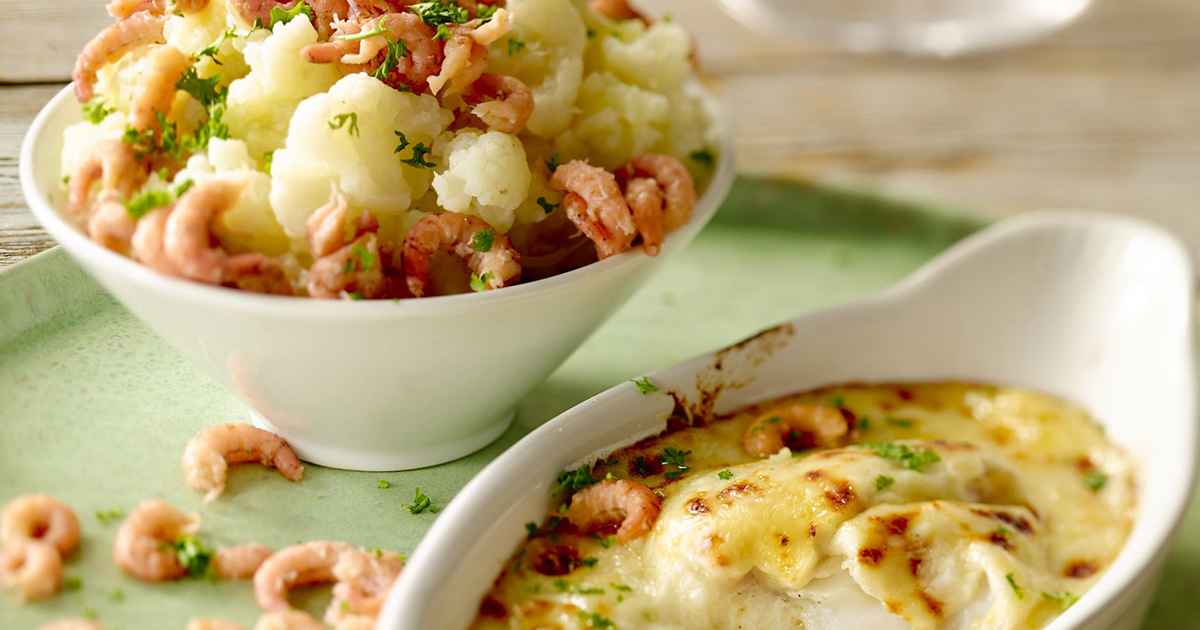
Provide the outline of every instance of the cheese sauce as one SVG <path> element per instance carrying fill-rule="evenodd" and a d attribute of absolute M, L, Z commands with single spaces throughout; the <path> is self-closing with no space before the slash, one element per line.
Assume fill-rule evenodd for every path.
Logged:
<path fill-rule="evenodd" d="M 1038 629 L 1055 618 L 1091 586 L 1119 552 L 1132 525 L 1135 493 L 1134 466 L 1084 410 L 1049 396 L 1021 389 L 948 383 L 936 384 L 831 387 L 756 405 L 725 418 L 664 433 L 611 453 L 593 465 L 565 474 L 555 502 L 563 505 L 542 524 L 528 523 L 530 535 L 500 574 L 472 626 L 475 630 L 783 628 Z M 629 480 L 644 484 L 661 496 L 661 510 L 649 531 L 622 545 L 615 526 L 585 533 L 565 517 L 572 492 L 608 479 Z M 763 437 L 796 403 L 834 423 L 831 429 L 777 431 L 787 446 L 770 455 L 762 452 Z M 833 440 L 830 449 L 812 447 Z"/>

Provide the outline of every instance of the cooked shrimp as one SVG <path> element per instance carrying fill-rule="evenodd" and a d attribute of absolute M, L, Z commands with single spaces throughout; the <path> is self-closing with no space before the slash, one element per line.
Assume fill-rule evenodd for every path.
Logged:
<path fill-rule="evenodd" d="M 266 466 L 273 466 L 286 478 L 292 481 L 300 481 L 304 469 L 294 452 L 281 437 L 248 424 L 222 424 L 209 427 L 192 438 L 185 449 L 182 466 L 189 485 L 198 490 L 207 491 L 204 502 L 209 503 L 222 493 L 225 487 L 228 464 L 259 462 Z"/>
<path fill-rule="evenodd" d="M 613 174 L 578 160 L 559 166 L 549 180 L 549 188 L 566 192 L 563 204 L 568 216 L 595 245 L 598 254 L 601 259 L 629 250 L 637 234 L 637 229 L 629 206 Z"/>
<path fill-rule="evenodd" d="M 532 92 L 522 81 L 514 77 L 503 75 L 483 74 L 464 91 L 462 96 L 464 101 L 473 106 L 472 113 L 493 129 L 506 133 L 516 133 L 524 127 L 533 111 L 534 103 Z"/>
<path fill-rule="evenodd" d="M 390 552 L 370 552 L 351 548 L 343 553 L 332 571 L 337 582 L 333 588 L 333 600 L 327 610 L 323 621 L 339 628 L 355 623 L 352 617 L 366 617 L 373 620 L 379 613 L 390 589 L 404 567 L 404 557 Z"/>
<path fill-rule="evenodd" d="M 694 180 L 681 162 L 672 156 L 657 154 L 647 154 L 629 160 L 616 170 L 615 174 L 619 184 L 625 184 L 629 179 L 641 177 L 653 178 L 662 189 L 666 205 L 663 221 L 664 229 L 669 232 L 687 223 L 697 202 L 697 196 Z"/>
<path fill-rule="evenodd" d="M 161 501 L 151 500 L 144 502 L 131 512 L 118 531 L 113 546 L 113 561 L 128 574 L 143 581 L 161 581 L 174 579 L 183 576 L 187 570 L 178 560 L 173 545 L 180 536 L 195 533 L 200 520 L 194 515 L 188 515 Z"/>
<path fill-rule="evenodd" d="M 470 35 L 477 43 L 486 46 L 496 41 L 511 31 L 515 23 L 515 13 L 503 8 L 496 10 L 489 20 L 471 29 Z M 464 6 L 461 0 L 459 6 Z"/>
<path fill-rule="evenodd" d="M 25 540 L 37 540 L 51 545 L 62 556 L 68 555 L 78 544 L 80 537 L 80 525 L 77 515 L 70 507 L 55 497 L 45 494 L 30 494 L 16 497 L 7 503 L 0 512 L 0 542 L 5 546 Z"/>
<path fill-rule="evenodd" d="M 171 109 L 177 91 L 176 85 L 183 76 L 185 70 L 191 66 L 190 58 L 173 46 L 163 45 L 154 48 L 148 55 L 148 62 L 151 69 L 146 77 L 139 81 L 135 90 L 131 106 L 130 120 L 135 129 L 142 130 L 153 129 L 156 142 L 161 136 L 162 131 L 159 121 L 160 117 L 164 118 Z"/>
<path fill-rule="evenodd" d="M 217 618 L 193 618 L 189 620 L 185 630 L 246 630 L 243 626 L 234 622 Z"/>
<path fill-rule="evenodd" d="M 267 294 L 289 296 L 294 294 L 294 289 L 280 260 L 257 252 L 250 252 L 229 257 L 226 262 L 223 285 L 232 286 L 244 291 Z"/>
<path fill-rule="evenodd" d="M 404 240 L 402 252 L 403 265 L 409 290 L 415 297 L 424 297 L 429 276 L 429 262 L 432 255 L 440 250 L 450 252 L 465 262 L 470 270 L 483 282 L 487 289 L 496 289 L 508 286 L 518 281 L 521 273 L 520 257 L 507 236 L 496 234 L 488 223 L 476 217 L 447 211 L 425 215 L 411 228 Z M 493 240 L 489 248 L 481 251 L 475 247 L 480 243 L 475 237 L 486 231 L 491 231 Z"/>
<path fill-rule="evenodd" d="M 645 178 L 631 178 L 625 186 L 625 197 L 628 203 L 645 251 L 651 256 L 655 256 L 659 253 L 663 237 L 663 224 L 664 202 L 662 191 L 653 179 Z"/>
<path fill-rule="evenodd" d="M 184 277 L 197 281 L 212 284 L 221 284 L 225 275 L 227 256 L 224 251 L 211 245 L 212 238 L 210 224 L 218 215 L 236 204 L 244 189 L 244 183 L 221 180 L 211 180 L 192 187 L 178 200 L 168 219 L 164 232 L 164 249 L 168 257 Z"/>
<path fill-rule="evenodd" d="M 99 179 L 101 192 L 113 193 L 118 200 L 126 199 L 140 187 L 146 176 L 145 170 L 139 165 L 134 149 L 120 140 L 113 139 L 97 143 L 88 156 L 71 176 L 68 192 L 68 209 L 71 214 L 78 215 L 87 210 L 92 187 Z"/>
<path fill-rule="evenodd" d="M 449 92 L 460 92 L 466 87 L 475 82 L 484 72 L 488 63 L 488 55 L 486 46 L 478 44 L 467 29 L 455 28 L 454 33 L 444 46 L 444 59 L 438 74 L 428 78 L 429 91 L 436 95 L 445 85 L 450 84 Z"/>
<path fill-rule="evenodd" d="M 659 515 L 661 502 L 658 496 L 648 487 L 642 483 L 626 480 L 613 480 L 609 479 L 576 492 L 563 516 L 583 532 L 588 533 L 607 527 L 619 524 L 616 534 L 616 541 L 625 544 L 649 532 Z"/>
<path fill-rule="evenodd" d="M 166 11 L 167 0 L 111 0 L 106 6 L 106 10 L 110 16 L 117 20 L 125 19 L 136 13 L 143 12 L 148 12 L 155 15 L 163 15 Z"/>
<path fill-rule="evenodd" d="M 271 548 L 260 543 L 252 542 L 234 547 L 221 547 L 216 550 L 213 559 L 213 569 L 218 576 L 228 579 L 247 579 L 252 577 L 256 571 L 273 552 Z"/>
<path fill-rule="evenodd" d="M 420 17 L 410 12 L 396 12 L 382 15 L 368 22 L 376 29 L 383 28 L 386 32 L 358 41 L 336 40 L 309 45 L 300 52 L 311 63 L 340 63 L 346 72 L 375 71 L 383 62 L 379 54 L 388 48 L 388 44 L 403 41 L 407 53 L 394 60 L 395 66 L 383 80 L 393 87 L 403 84 L 416 94 L 424 91 L 429 79 L 440 71 L 444 58 L 443 43 L 436 38 L 436 29 L 424 23 Z M 363 27 L 340 22 L 336 24 L 341 34 L 346 35 L 361 32 Z"/>
<path fill-rule="evenodd" d="M 89 619 L 77 618 L 66 618 L 39 627 L 35 630 L 105 630 L 98 622 Z"/>
<path fill-rule="evenodd" d="M 325 630 L 324 625 L 304 611 L 296 610 L 269 611 L 260 616 L 253 630 Z"/>
<path fill-rule="evenodd" d="M 174 276 L 180 275 L 178 269 L 168 256 L 163 248 L 163 244 L 166 226 L 172 207 L 165 206 L 156 209 L 145 215 L 136 222 L 136 227 L 131 240 L 131 249 L 133 257 L 147 266 L 163 274 Z"/>
<path fill-rule="evenodd" d="M 87 232 L 90 238 L 105 247 L 122 254 L 126 253 L 130 250 L 131 244 L 136 228 L 136 222 L 128 212 L 124 203 L 111 193 L 103 193 L 88 217 L 87 224 Z"/>
<path fill-rule="evenodd" d="M 292 9 L 297 4 L 297 0 L 292 0 L 285 2 L 278 0 L 234 0 L 229 3 L 234 12 L 248 25 L 253 24 L 258 20 L 263 24 L 271 24 L 271 19 L 270 15 L 273 8 Z M 311 8 L 315 17 L 312 21 L 322 40 L 328 39 L 331 34 L 330 24 L 340 16 L 345 16 L 349 14 L 350 8 L 346 0 L 306 0 L 306 4 Z"/>
<path fill-rule="evenodd" d="M 374 233 L 378 228 L 378 223 L 369 212 L 364 211 L 349 224 L 352 240 L 347 242 L 347 220 L 349 208 L 344 196 L 335 187 L 328 202 L 313 213 L 307 221 L 308 241 L 314 260 L 308 275 L 307 288 L 310 296 L 327 299 L 337 299 L 343 292 L 354 293 L 368 299 L 380 297 L 384 289 L 385 280 L 378 239 Z"/>
<path fill-rule="evenodd" d="M 850 424 L 837 407 L 824 405 L 795 404 L 767 411 L 748 426 L 741 438 L 742 447 L 749 453 L 761 458 L 775 454 L 785 446 L 797 450 L 816 448 L 827 448 L 844 445 L 848 440 Z"/>
<path fill-rule="evenodd" d="M 94 85 L 96 74 L 100 67 L 119 58 L 135 48 L 145 45 L 166 43 L 163 29 L 168 17 L 147 11 L 142 11 L 131 15 L 105 28 L 85 46 L 77 58 L 72 75 L 76 97 L 81 102 L 88 102 L 94 94 Z"/>
<path fill-rule="evenodd" d="M 641 13 L 634 9 L 627 0 L 588 0 L 588 9 L 594 13 L 615 20 L 626 20 L 635 19 L 649 25 L 649 22 Z"/>
<path fill-rule="evenodd" d="M 346 543 L 330 541 L 312 541 L 287 547 L 276 552 L 263 563 L 254 574 L 254 593 L 258 605 L 266 612 L 285 612 L 291 609 L 287 596 L 290 590 L 303 585 L 334 582 L 335 578 L 333 570 L 341 555 L 352 547 Z"/>
<path fill-rule="evenodd" d="M 306 221 L 307 238 L 311 253 L 314 259 L 328 256 L 342 247 L 346 244 L 347 219 L 349 214 L 349 207 L 344 195 L 334 187 L 327 203 L 314 211 Z"/>
<path fill-rule="evenodd" d="M 6 544 L 0 555 L 0 583 L 17 591 L 18 597 L 23 601 L 28 601 L 47 598 L 57 592 L 63 576 L 63 559 L 53 544 L 35 539 L 19 539 Z"/>

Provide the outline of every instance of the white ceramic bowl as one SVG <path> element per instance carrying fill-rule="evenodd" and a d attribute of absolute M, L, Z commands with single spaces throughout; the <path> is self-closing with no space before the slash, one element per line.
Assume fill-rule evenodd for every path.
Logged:
<path fill-rule="evenodd" d="M 662 262 L 680 251 L 709 221 L 728 192 L 734 177 L 733 143 L 717 107 L 704 95 L 721 146 L 713 178 L 701 197 L 691 222 L 667 236 L 659 257 L 648 257 L 640 248 L 558 276 L 492 292 L 401 301 L 355 302 L 286 298 L 253 294 L 169 278 L 96 244 L 59 215 L 65 193 L 59 169 L 63 128 L 81 120 L 81 111 L 69 86 L 53 98 L 34 121 L 23 142 L 20 169 L 22 191 L 34 214 L 68 254 L 136 316 L 255 410 L 255 423 L 284 436 L 304 460 L 327 466 L 359 470 L 398 470 L 439 464 L 468 454 L 495 440 L 510 425 L 517 402 L 561 364 Z"/>
<path fill-rule="evenodd" d="M 1109 436 L 1139 459 L 1139 514 L 1125 548 L 1096 586 L 1048 628 L 1055 630 L 1135 629 L 1143 618 L 1166 553 L 1190 497 L 1196 463 L 1197 419 L 1193 346 L 1193 271 L 1183 245 L 1164 231 L 1132 219 L 1074 212 L 1035 214 L 1005 222 L 962 241 L 899 285 L 875 298 L 806 315 L 724 351 L 701 356 L 651 374 L 654 383 L 697 402 L 700 392 L 718 390 L 714 412 L 726 413 L 758 401 L 833 383 L 960 380 L 1029 386 L 1081 403 L 1106 425 Z M 641 395 L 631 383 L 624 383 L 576 406 L 532 433 L 489 465 L 452 501 L 419 546 L 385 606 L 377 630 L 461 630 L 468 625 L 503 564 L 526 534 L 523 523 L 541 520 L 548 511 L 556 474 L 664 429 L 674 401 L 666 395 Z"/>

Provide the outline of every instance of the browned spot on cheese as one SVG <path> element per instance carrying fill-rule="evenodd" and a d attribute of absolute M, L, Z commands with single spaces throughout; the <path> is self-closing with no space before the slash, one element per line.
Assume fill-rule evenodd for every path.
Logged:
<path fill-rule="evenodd" d="M 906 389 L 898 389 L 896 392 L 899 398 L 905 401 L 911 401 L 913 397 L 912 392 Z"/>
<path fill-rule="evenodd" d="M 920 566 L 922 562 L 922 559 L 917 557 L 908 557 L 908 563 L 909 571 L 914 577 L 918 575 Z"/>
<path fill-rule="evenodd" d="M 909 525 L 909 519 L 904 516 L 894 516 L 885 520 L 884 524 L 889 534 L 894 535 L 902 535 L 906 533 Z"/>
<path fill-rule="evenodd" d="M 920 591 L 919 594 L 922 600 L 933 615 L 940 618 L 944 615 L 943 604 L 936 598 L 924 591 Z"/>
<path fill-rule="evenodd" d="M 790 541 L 788 536 L 786 535 L 780 535 L 780 545 L 782 546 L 786 546 L 788 545 Z"/>
<path fill-rule="evenodd" d="M 1064 572 L 1067 577 L 1080 579 L 1089 577 L 1095 574 L 1099 569 L 1098 565 L 1094 562 L 1089 560 L 1078 560 L 1069 564 Z"/>
<path fill-rule="evenodd" d="M 849 482 L 844 480 L 833 482 L 831 487 L 823 494 L 833 509 L 839 510 L 855 500 L 857 496 Z"/>
<path fill-rule="evenodd" d="M 901 603 L 895 600 L 889 599 L 884 600 L 885 607 L 890 613 L 894 614 L 898 614 L 902 611 Z"/>
<path fill-rule="evenodd" d="M 1096 467 L 1095 463 L 1086 455 L 1081 455 L 1074 461 L 1074 465 L 1077 470 L 1084 473 L 1093 472 Z"/>
<path fill-rule="evenodd" d="M 998 531 L 993 531 L 988 537 L 989 542 L 1010 551 L 1014 548 L 1012 544 L 1007 537 Z"/>
<path fill-rule="evenodd" d="M 878 565 L 885 555 L 885 550 L 874 548 L 863 548 L 858 551 L 858 556 L 861 563 L 871 566 L 875 566 Z"/>
<path fill-rule="evenodd" d="M 824 474 L 822 470 L 816 469 L 817 470 L 812 470 L 806 473 L 805 476 L 806 479 L 815 481 L 821 479 Z"/>
<path fill-rule="evenodd" d="M 970 511 L 976 514 L 993 520 L 997 520 L 1011 526 L 1018 531 L 1024 534 L 1031 534 L 1033 530 L 1032 524 L 1023 516 L 1012 514 L 1006 511 L 975 508 Z"/>
<path fill-rule="evenodd" d="M 709 513 L 709 509 L 706 503 L 702 497 L 697 496 L 689 501 L 687 505 L 687 511 L 692 514 L 696 515 L 700 515 Z"/>
<path fill-rule="evenodd" d="M 742 496 L 750 494 L 757 493 L 759 489 L 756 485 L 746 482 L 737 482 L 721 490 L 718 494 L 718 498 L 723 501 L 727 501 L 732 497 Z"/>
<path fill-rule="evenodd" d="M 817 534 L 817 531 L 815 523 L 811 524 L 810 525 L 809 531 L 808 533 L 810 538 L 815 538 Z"/>
<path fill-rule="evenodd" d="M 544 539 L 536 539 L 527 548 L 527 553 L 531 566 L 540 574 L 550 576 L 558 576 L 570 574 L 580 561 L 579 552 L 575 546 L 567 543 L 553 544 Z"/>
<path fill-rule="evenodd" d="M 496 619 L 503 619 L 508 616 L 508 612 L 505 606 L 499 601 L 489 594 L 483 600 L 480 604 L 479 615 Z"/>

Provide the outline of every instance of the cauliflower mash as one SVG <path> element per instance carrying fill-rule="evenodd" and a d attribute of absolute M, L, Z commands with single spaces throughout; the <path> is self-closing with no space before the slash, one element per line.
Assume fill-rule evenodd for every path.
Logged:
<path fill-rule="evenodd" d="M 288 0 L 114 0 L 107 7 L 115 20 L 80 53 L 73 78 L 85 119 L 65 130 L 62 161 L 67 211 L 93 239 L 162 273 L 199 282 L 273 294 L 352 299 L 393 299 L 495 289 L 548 276 L 641 246 L 654 256 L 665 234 L 687 221 L 714 164 L 715 141 L 703 105 L 688 87 L 693 75 L 691 36 L 670 19 L 651 21 L 623 3 L 570 0 Z"/>
<path fill-rule="evenodd" d="M 480 606 L 474 630 L 554 628 L 673 629 L 878 628 L 884 630 L 1032 630 L 1047 625 L 1089 589 L 1117 556 L 1133 526 L 1135 467 L 1082 409 L 1029 390 L 952 384 L 837 386 L 761 404 L 706 424 L 678 426 L 561 475 L 548 521 L 527 524 L 528 535 Z"/>

